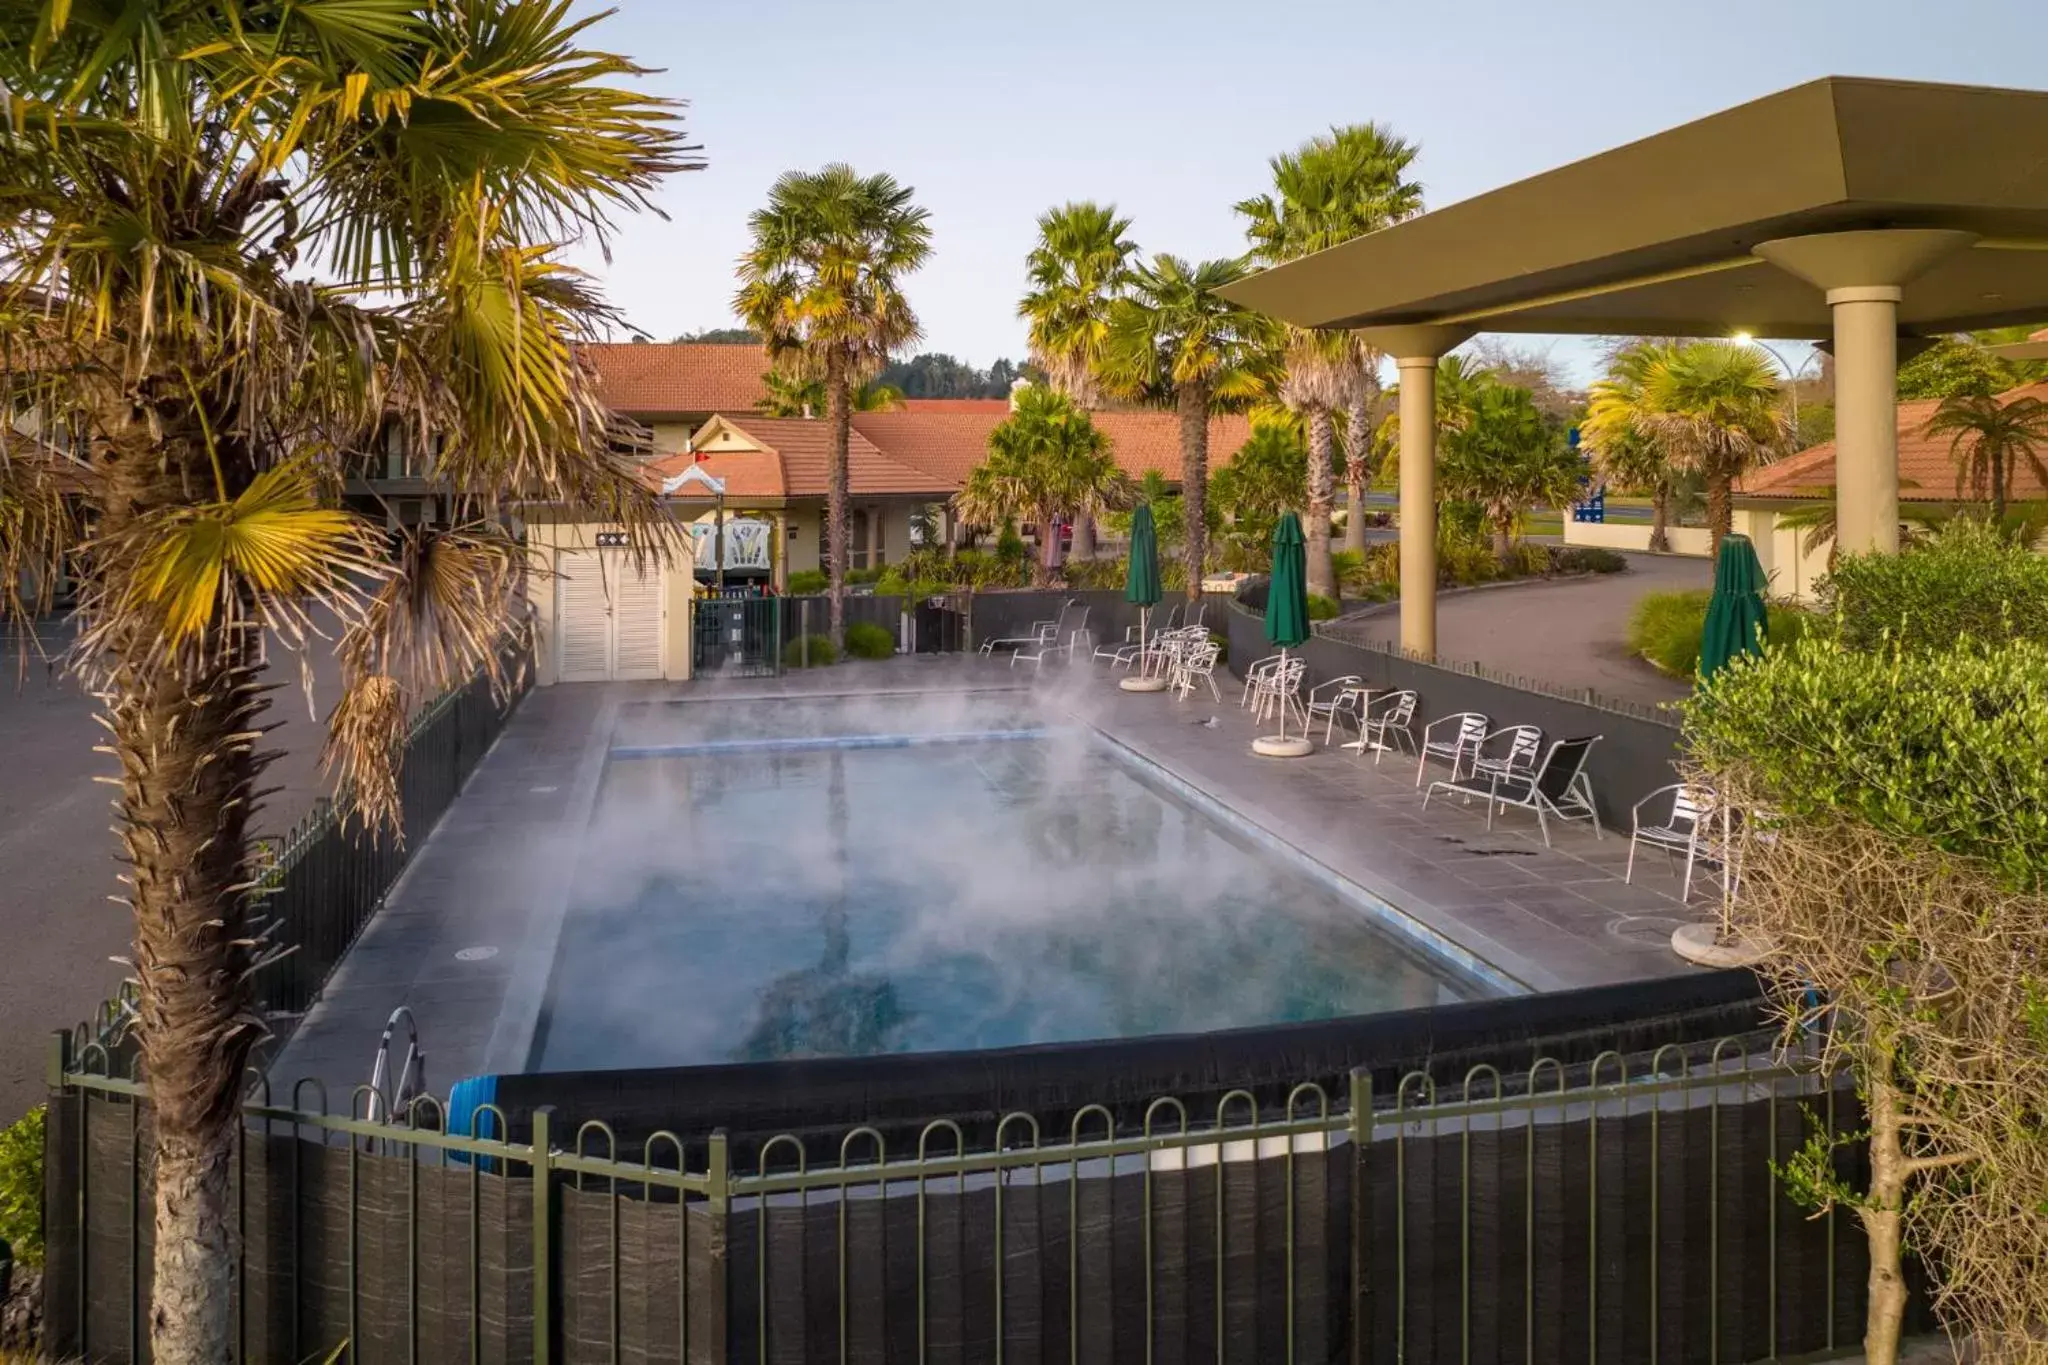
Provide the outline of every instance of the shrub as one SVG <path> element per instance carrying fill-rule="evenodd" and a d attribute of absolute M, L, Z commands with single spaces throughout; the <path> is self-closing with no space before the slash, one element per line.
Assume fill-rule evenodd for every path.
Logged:
<path fill-rule="evenodd" d="M 821 595 L 829 591 L 829 576 L 824 570 L 802 570 L 789 574 L 786 592 L 790 595 L 799 596 Z"/>
<path fill-rule="evenodd" d="M 786 642 L 783 651 L 783 663 L 786 668 L 802 668 L 808 665 L 813 667 L 831 665 L 837 661 L 838 651 L 829 636 L 813 634 L 792 639 Z"/>
<path fill-rule="evenodd" d="M 2048 646 L 2029 640 L 1859 651 L 1838 636 L 1820 636 L 1732 668 L 1686 703 L 1686 736 L 1696 763 L 1735 809 L 1770 814 L 1747 822 L 1734 926 L 1770 951 L 1761 968 L 1773 983 L 1798 1046 L 1819 1048 L 1824 1065 L 1850 1067 L 1869 1106 L 1865 1131 L 1832 1138 L 1822 1129 L 1781 1169 L 1791 1195 L 1817 1209 L 1846 1206 L 1862 1220 L 1872 1249 L 1871 1357 L 1898 1332 L 1901 1239 L 1931 1272 L 1935 1307 L 1952 1333 L 1975 1336 L 1987 1359 L 2036 1359 L 2048 1290 L 2039 1270 L 2048 1183 L 2038 1099 L 2048 1082 L 2048 764 Z M 1871 1156 L 1863 1188 L 1846 1181 L 1837 1148 L 1869 1141 Z"/>
<path fill-rule="evenodd" d="M 1127 559 L 1070 560 L 1063 571 L 1069 586 L 1078 589 L 1108 590 L 1121 588 L 1125 581 L 1127 570 Z"/>
<path fill-rule="evenodd" d="M 1833 613 L 1844 640 L 1851 648 L 1870 649 L 1888 637 L 1911 649 L 1945 648 L 1965 637 L 1988 642 L 2020 637 L 2048 644 L 2048 558 L 2033 553 L 1977 518 L 1962 517 L 1953 521 L 1922 546 L 1897 554 L 1851 554 L 1842 556 L 1820 586 L 1821 603 Z"/>
<path fill-rule="evenodd" d="M 1317 621 L 1333 619 L 1339 615 L 1341 609 L 1338 602 L 1326 596 L 1310 593 L 1307 597 L 1307 613 L 1309 621 Z"/>
<path fill-rule="evenodd" d="M 1628 562 L 1625 556 L 1614 550 L 1597 547 L 1564 547 L 1552 551 L 1551 564 L 1553 572 L 1610 574 L 1627 570 Z"/>
<path fill-rule="evenodd" d="M 873 585 L 887 572 L 886 566 L 875 566 L 871 567 L 850 569 L 844 577 L 848 585 Z"/>
<path fill-rule="evenodd" d="M 1666 673 L 1689 679 L 1697 672 L 1702 637 L 1711 591 L 1701 589 L 1648 594 L 1638 602 L 1628 628 L 1629 648 Z M 1786 603 L 1767 602 L 1767 639 L 1771 646 L 1781 649 L 1803 638 L 1808 632 L 1815 617 Z"/>
<path fill-rule="evenodd" d="M 44 1255 L 42 1216 L 45 1108 L 37 1106 L 11 1125 L 0 1130 L 0 1241 L 7 1242 L 18 1265 L 31 1270 L 42 1267 Z"/>
<path fill-rule="evenodd" d="M 1007 565 L 1022 565 L 1029 557 L 1029 548 L 1019 532 L 1013 520 L 1005 523 L 999 536 L 995 550 L 995 559 Z"/>
<path fill-rule="evenodd" d="M 849 657 L 873 660 L 894 657 L 896 642 L 891 633 L 881 625 L 869 621 L 848 625 L 844 631 L 845 652 Z"/>
<path fill-rule="evenodd" d="M 1525 543 L 1510 545 L 1507 555 L 1500 559 L 1500 576 L 1504 578 L 1543 577 L 1554 570 L 1555 564 L 1552 551 L 1546 546 Z"/>

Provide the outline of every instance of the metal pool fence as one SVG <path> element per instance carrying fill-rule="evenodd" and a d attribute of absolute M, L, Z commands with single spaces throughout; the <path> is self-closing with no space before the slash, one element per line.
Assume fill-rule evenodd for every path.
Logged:
<path fill-rule="evenodd" d="M 1203 1114 L 1161 1097 L 1130 1124 L 1091 1104 L 1051 1131 L 1027 1114 L 989 1115 L 982 1142 L 949 1121 L 927 1125 L 909 1150 L 893 1150 L 874 1128 L 783 1135 L 743 1148 L 723 1135 L 662 1132 L 623 1152 L 602 1122 L 567 1130 L 544 1108 L 518 1133 L 495 1108 L 476 1112 L 482 1137 L 448 1133 L 438 1103 L 423 1099 L 403 1128 L 330 1114 L 316 1085 L 282 1103 L 261 1088 L 248 1105 L 233 1168 L 238 1359 L 300 1362 L 341 1348 L 349 1361 L 1124 1362 L 1745 1362 L 1825 1350 L 1856 1338 L 1864 1309 L 1862 1239 L 1846 1214 L 1811 1219 L 1786 1199 L 1770 1172 L 1816 1127 L 1850 1135 L 1862 1124 L 1853 1092 L 1751 1037 L 1569 1067 L 1548 1059 L 1508 1076 L 1482 1065 L 1442 1088 L 1420 1071 L 1379 1095 L 1361 1070 L 1343 1095 L 1303 1084 L 1275 1109 L 1239 1090 Z M 47 1347 L 61 1358 L 142 1359 L 151 1257 L 147 1091 L 58 1035 L 48 1127 Z M 1839 1148 L 1842 1176 L 1860 1179 L 1862 1151 Z"/>
<path fill-rule="evenodd" d="M 422 708 L 410 721 L 401 773 L 402 839 L 348 822 L 335 802 L 324 799 L 272 849 L 273 860 L 264 875 L 262 912 L 273 919 L 272 940 L 291 950 L 259 972 L 252 983 L 259 1005 L 268 1011 L 303 1012 L 409 861 L 457 796 L 472 771 L 498 735 L 519 697 L 495 698 L 487 678 L 481 675 Z M 528 670 L 515 668 L 523 692 Z"/>

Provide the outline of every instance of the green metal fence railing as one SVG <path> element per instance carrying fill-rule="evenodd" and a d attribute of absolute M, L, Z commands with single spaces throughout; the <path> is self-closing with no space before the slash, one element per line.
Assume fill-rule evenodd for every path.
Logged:
<path fill-rule="evenodd" d="M 402 1127 L 329 1112 L 317 1085 L 280 1104 L 260 1085 L 248 1106 L 234 1168 L 239 1359 L 295 1361 L 342 1347 L 350 1361 L 1124 1361 L 1589 1362 L 1748 1362 L 1828 1349 L 1854 1338 L 1863 1310 L 1861 1238 L 1791 1206 L 1769 1169 L 1803 1140 L 1807 1119 L 1845 1135 L 1861 1124 L 1854 1093 L 1752 1037 L 1568 1067 L 1549 1059 L 1512 1074 L 1475 1066 L 1459 1082 L 1415 1072 L 1381 1095 L 1360 1070 L 1344 1095 L 1306 1084 L 1268 1107 L 1238 1090 L 1201 1115 L 1162 1097 L 1126 1123 L 1092 1103 L 1050 1128 L 1019 1112 L 970 1127 L 938 1120 L 895 1150 L 874 1127 L 737 1144 L 720 1132 L 660 1131 L 624 1154 L 607 1124 L 480 1109 L 470 1135 L 451 1131 L 438 1100 L 418 1101 Z M 59 1035 L 52 1061 L 49 1149 L 48 1347 L 97 1360 L 140 1360 L 150 1258 L 146 1088 L 109 1071 L 105 1050 Z M 1861 1149 L 1848 1143 L 1839 1156 L 1846 1179 L 1860 1175 Z"/>

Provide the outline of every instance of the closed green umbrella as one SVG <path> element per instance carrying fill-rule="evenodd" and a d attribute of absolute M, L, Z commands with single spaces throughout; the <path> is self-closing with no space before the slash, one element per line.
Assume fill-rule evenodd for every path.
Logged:
<path fill-rule="evenodd" d="M 1152 510 L 1148 504 L 1140 504 L 1132 514 L 1125 589 L 1126 601 L 1140 607 L 1140 647 L 1138 673 L 1124 681 L 1125 690 L 1142 691 L 1163 690 L 1163 679 L 1155 686 L 1151 678 L 1149 612 L 1163 597 L 1158 558 L 1157 534 Z"/>
<path fill-rule="evenodd" d="M 1284 675 L 1287 651 L 1304 643 L 1310 637 L 1306 583 L 1306 545 L 1298 515 L 1288 511 L 1281 517 L 1273 535 L 1271 571 L 1265 617 L 1265 638 L 1281 650 L 1281 669 Z M 1290 742 L 1284 734 L 1288 705 L 1284 696 L 1280 701 L 1280 734 L 1272 740 L 1255 741 L 1255 748 L 1275 756 L 1297 756 L 1310 748 L 1305 738 Z"/>
<path fill-rule="evenodd" d="M 1761 653 L 1767 634 L 1766 579 L 1752 543 L 1745 535 L 1733 534 L 1723 537 L 1716 563 L 1714 587 L 1704 622 L 1698 668 L 1703 679 L 1709 679 L 1740 655 Z"/>

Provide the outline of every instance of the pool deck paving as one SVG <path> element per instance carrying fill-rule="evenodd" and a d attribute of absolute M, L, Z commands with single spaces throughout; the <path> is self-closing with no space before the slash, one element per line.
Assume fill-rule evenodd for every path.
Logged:
<path fill-rule="evenodd" d="M 276 1096 L 301 1078 L 319 1079 L 334 1110 L 368 1077 L 381 1028 L 395 1006 L 405 1005 L 417 1021 L 434 1094 L 464 1075 L 523 1070 L 573 887 L 579 845 L 593 809 L 620 707 L 668 699 L 755 705 L 800 695 L 1032 687 L 1047 705 L 1086 720 L 1163 786 L 1215 808 L 1245 836 L 1286 858 L 1302 859 L 1361 904 L 1399 911 L 1406 930 L 1476 959 L 1481 975 L 1542 991 L 1691 972 L 1668 948 L 1673 928 L 1706 912 L 1681 906 L 1664 858 L 1648 856 L 1635 886 L 1623 885 L 1626 833 L 1597 840 L 1584 825 L 1554 832 L 1555 848 L 1545 849 L 1527 812 L 1506 810 L 1488 835 L 1481 808 L 1438 797 L 1424 812 L 1412 760 L 1375 763 L 1334 748 L 1295 761 L 1259 758 L 1248 747 L 1259 731 L 1227 685 L 1223 703 L 1119 691 L 1112 674 L 1081 667 L 1038 675 L 982 660 L 926 657 L 851 664 L 776 678 L 550 687 L 530 694 L 270 1067 Z"/>

